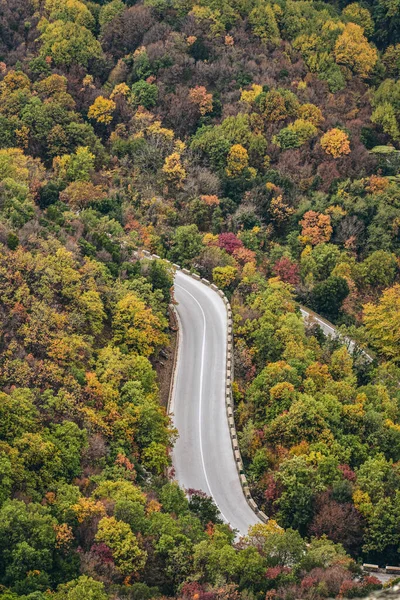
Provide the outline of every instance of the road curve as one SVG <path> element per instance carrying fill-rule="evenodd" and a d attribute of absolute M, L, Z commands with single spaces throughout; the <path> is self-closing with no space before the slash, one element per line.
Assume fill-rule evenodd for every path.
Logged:
<path fill-rule="evenodd" d="M 241 535 L 246 535 L 249 526 L 261 522 L 247 503 L 243 493 L 236 468 L 230 437 L 225 406 L 225 375 L 227 324 L 226 306 L 218 294 L 202 283 L 177 270 L 175 277 L 175 295 L 179 326 L 179 347 L 170 410 L 174 424 L 180 434 L 173 451 L 173 462 L 176 479 L 183 488 L 201 490 L 213 498 L 224 520 Z"/>

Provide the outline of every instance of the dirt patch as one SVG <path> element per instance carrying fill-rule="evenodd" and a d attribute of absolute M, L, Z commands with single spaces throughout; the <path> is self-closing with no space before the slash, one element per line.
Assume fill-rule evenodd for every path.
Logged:
<path fill-rule="evenodd" d="M 174 311 L 169 308 L 169 329 L 171 344 L 167 347 L 162 349 L 154 365 L 157 373 L 158 382 L 160 390 L 160 401 L 163 407 L 167 407 L 170 391 L 175 361 L 175 354 L 177 350 L 178 336 L 178 325 Z"/>

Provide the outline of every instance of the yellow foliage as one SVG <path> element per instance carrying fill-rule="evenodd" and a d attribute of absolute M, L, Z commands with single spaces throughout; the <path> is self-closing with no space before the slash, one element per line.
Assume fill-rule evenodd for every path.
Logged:
<path fill-rule="evenodd" d="M 130 292 L 117 303 L 113 320 L 114 343 L 125 345 L 129 350 L 137 352 L 142 355 L 147 356 L 151 355 L 156 346 L 166 345 L 168 342 L 167 334 L 163 333 L 166 323 L 153 313 L 151 309 L 146 307 L 145 303 L 133 292 Z"/>
<path fill-rule="evenodd" d="M 364 306 L 363 320 L 371 344 L 383 354 L 397 362 L 400 362 L 400 284 L 397 284 L 392 287 L 385 290 L 382 295 L 377 305 L 369 303 Z"/>
<path fill-rule="evenodd" d="M 123 83 L 121 83 L 116 85 L 110 95 L 110 100 L 119 95 L 125 97 L 130 93 L 130 89 L 127 84 Z"/>
<path fill-rule="evenodd" d="M 367 39 L 364 35 L 362 27 L 350 22 L 346 26 L 343 32 L 336 41 L 334 52 L 335 58 L 337 63 L 347 66 L 362 77 L 368 77 L 375 65 L 378 59 L 378 54 L 376 49 L 369 44 Z"/>
<path fill-rule="evenodd" d="M 276 224 L 281 224 L 289 219 L 292 214 L 293 216 L 295 209 L 284 202 L 282 195 L 278 195 L 280 196 L 273 197 L 270 203 L 270 208 L 269 210 L 271 218 Z"/>
<path fill-rule="evenodd" d="M 171 184 L 177 187 L 178 189 L 182 187 L 184 181 L 185 181 L 187 174 L 181 162 L 181 155 L 177 152 L 175 152 L 170 155 L 166 157 L 162 170 L 166 177 L 166 180 Z"/>
<path fill-rule="evenodd" d="M 343 131 L 337 128 L 333 128 L 326 132 L 321 138 L 320 142 L 322 147 L 326 153 L 336 158 L 346 155 L 350 153 L 350 143 L 347 134 Z"/>
<path fill-rule="evenodd" d="M 243 90 L 241 94 L 240 101 L 248 104 L 252 104 L 258 96 L 262 93 L 263 89 L 261 85 L 256 84 L 252 84 L 251 88 L 248 90 Z"/>
<path fill-rule="evenodd" d="M 362 27 L 366 35 L 369 36 L 373 33 L 374 29 L 374 22 L 368 9 L 361 7 L 358 2 L 353 2 L 345 7 L 342 13 L 344 16 L 352 22 Z"/>
<path fill-rule="evenodd" d="M 237 177 L 248 167 L 249 161 L 248 152 L 241 144 L 236 144 L 231 147 L 228 155 L 227 160 L 226 174 L 230 177 Z"/>
<path fill-rule="evenodd" d="M 217 267 L 213 269 L 213 280 L 215 284 L 219 287 L 223 289 L 227 288 L 234 282 L 237 275 L 237 268 L 232 266 L 228 265 L 224 267 Z"/>
<path fill-rule="evenodd" d="M 328 242 L 332 234 L 333 229 L 332 229 L 330 216 L 314 211 L 307 211 L 300 222 L 302 229 L 301 234 L 306 242 L 312 245 L 316 245 L 324 242 Z"/>
<path fill-rule="evenodd" d="M 367 517 L 372 514 L 373 506 L 368 492 L 364 492 L 360 489 L 356 489 L 354 492 L 352 497 L 355 508 L 365 517 Z"/>
<path fill-rule="evenodd" d="M 102 97 L 104 96 L 99 96 L 90 107 L 88 113 L 88 117 L 94 119 L 99 123 L 108 124 L 112 121 L 112 114 L 116 108 L 116 104 L 113 100 Z"/>
<path fill-rule="evenodd" d="M 211 233 L 206 233 L 203 237 L 202 241 L 204 245 L 217 245 L 218 243 L 218 235 L 214 235 Z"/>
<path fill-rule="evenodd" d="M 321 110 L 315 104 L 307 103 L 300 106 L 299 111 L 299 118 L 310 123 L 316 127 L 319 127 L 324 120 Z"/>
<path fill-rule="evenodd" d="M 68 547 L 74 538 L 72 528 L 66 523 L 53 526 L 56 534 L 56 548 Z"/>
<path fill-rule="evenodd" d="M 158 136 L 162 137 L 167 140 L 172 141 L 174 138 L 174 134 L 173 130 L 165 128 L 161 126 L 161 121 L 156 120 L 148 128 L 147 126 L 146 132 L 150 135 Z"/>
<path fill-rule="evenodd" d="M 250 527 L 248 531 L 248 535 L 246 537 L 246 541 L 251 544 L 261 549 L 269 536 L 276 534 L 284 534 L 284 529 L 280 527 L 276 521 L 270 518 L 267 523 L 258 523 Z"/>
<path fill-rule="evenodd" d="M 76 504 L 71 507 L 73 512 L 74 512 L 79 523 L 82 523 L 87 520 L 93 517 L 104 516 L 106 513 L 104 505 L 101 502 L 92 500 L 91 498 L 81 497 Z"/>

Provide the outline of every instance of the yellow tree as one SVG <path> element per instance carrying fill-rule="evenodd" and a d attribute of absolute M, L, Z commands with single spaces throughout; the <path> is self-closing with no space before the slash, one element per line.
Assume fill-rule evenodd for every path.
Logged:
<path fill-rule="evenodd" d="M 299 111 L 299 118 L 310 123 L 316 127 L 319 127 L 324 120 L 324 118 L 320 109 L 320 108 L 315 105 L 310 103 L 307 103 L 300 106 Z"/>
<path fill-rule="evenodd" d="M 347 66 L 357 74 L 364 78 L 368 76 L 377 62 L 378 56 L 377 50 L 369 44 L 367 39 L 364 35 L 363 28 L 356 24 L 349 22 L 346 26 L 342 34 L 337 38 L 334 50 L 335 59 L 337 63 Z"/>
<path fill-rule="evenodd" d="M 385 290 L 377 305 L 369 303 L 364 306 L 363 319 L 370 343 L 375 349 L 387 357 L 397 362 L 400 362 L 400 284 L 397 284 L 392 287 Z"/>
<path fill-rule="evenodd" d="M 369 36 L 374 32 L 374 22 L 368 9 L 363 7 L 357 2 L 353 2 L 345 7 L 342 13 L 348 20 L 362 27 L 366 35 Z"/>
<path fill-rule="evenodd" d="M 322 147 L 326 153 L 336 158 L 346 155 L 350 153 L 350 143 L 347 134 L 343 131 L 337 128 L 333 128 L 326 132 L 321 138 L 320 142 Z"/>
<path fill-rule="evenodd" d="M 88 117 L 94 119 L 100 123 L 107 124 L 111 123 L 113 117 L 112 115 L 116 107 L 116 103 L 112 100 L 106 98 L 102 96 L 98 96 L 95 100 L 93 104 L 89 108 Z"/>
<path fill-rule="evenodd" d="M 142 570 L 146 562 L 147 557 L 147 553 L 140 549 L 136 538 L 129 525 L 123 521 L 119 521 L 113 517 L 104 517 L 99 524 L 96 536 L 96 541 L 105 543 L 111 550 L 115 564 L 123 575 L 129 575 Z"/>
<path fill-rule="evenodd" d="M 92 203 L 100 202 L 106 198 L 106 194 L 101 186 L 95 185 L 88 181 L 75 181 L 70 183 L 64 191 L 60 193 L 60 200 L 67 203 L 73 210 L 83 209 Z"/>
<path fill-rule="evenodd" d="M 263 91 L 263 89 L 261 85 L 256 84 L 252 84 L 249 90 L 243 90 L 241 94 L 240 101 L 249 104 L 253 104 L 255 100 Z"/>
<path fill-rule="evenodd" d="M 162 170 L 168 183 L 174 185 L 177 189 L 181 188 L 185 180 L 187 175 L 186 171 L 181 162 L 181 155 L 177 152 L 175 152 L 170 155 L 166 157 Z"/>
<path fill-rule="evenodd" d="M 307 211 L 300 222 L 302 229 L 301 234 L 307 243 L 314 245 L 326 242 L 328 242 L 332 234 L 333 229 L 332 229 L 330 216 L 314 211 Z"/>
<path fill-rule="evenodd" d="M 226 172 L 229 177 L 238 177 L 242 173 L 244 169 L 248 167 L 249 162 L 249 158 L 247 150 L 240 144 L 235 144 L 230 148 L 227 159 L 227 163 Z"/>
<path fill-rule="evenodd" d="M 149 356 L 154 350 L 156 346 L 160 346 L 168 343 L 168 339 L 167 335 L 163 333 L 166 323 L 153 313 L 151 309 L 146 307 L 145 303 L 133 292 L 130 292 L 117 303 L 113 321 L 114 342 L 119 345 L 125 345 L 130 351 L 134 351 L 145 356 Z"/>

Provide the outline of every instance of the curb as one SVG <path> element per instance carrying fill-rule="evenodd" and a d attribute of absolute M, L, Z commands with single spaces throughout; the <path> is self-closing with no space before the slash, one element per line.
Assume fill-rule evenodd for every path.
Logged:
<path fill-rule="evenodd" d="M 176 333 L 176 343 L 174 355 L 171 375 L 171 379 L 166 409 L 169 416 L 172 413 L 171 408 L 171 403 L 175 386 L 175 380 L 176 368 L 178 360 L 180 343 L 180 335 L 179 318 L 175 307 L 172 303 L 168 306 L 175 319 L 178 325 Z"/>
<path fill-rule="evenodd" d="M 187 269 L 182 269 L 179 265 L 172 263 L 166 259 L 162 259 L 176 269 L 215 291 L 221 298 L 225 305 L 227 317 L 227 331 L 225 381 L 225 401 L 226 413 L 231 441 L 232 449 L 237 471 L 243 494 L 248 505 L 262 522 L 267 523 L 269 519 L 258 507 L 251 495 L 243 464 L 238 442 L 238 438 L 234 418 L 234 405 L 232 391 L 232 384 L 234 380 L 233 329 L 232 310 L 228 299 L 223 291 L 214 284 Z M 175 355 L 170 390 L 170 394 L 167 406 L 168 414 L 170 414 L 170 406 L 173 393 L 177 360 L 179 349 L 179 332 L 178 330 L 177 347 Z M 144 250 L 134 253 L 137 258 L 141 257 L 153 260 L 161 259 L 158 255 L 152 254 L 149 251 Z M 176 314 L 175 307 L 172 307 Z"/>

